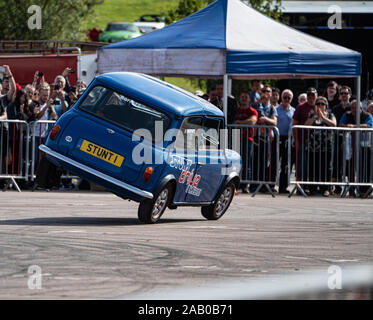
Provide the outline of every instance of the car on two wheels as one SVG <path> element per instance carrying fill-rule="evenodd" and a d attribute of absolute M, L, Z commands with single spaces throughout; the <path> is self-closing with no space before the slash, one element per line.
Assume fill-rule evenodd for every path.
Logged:
<path fill-rule="evenodd" d="M 180 206 L 198 206 L 206 219 L 217 220 L 225 214 L 239 185 L 239 176 L 241 168 L 241 158 L 238 153 L 225 147 L 225 118 L 221 110 L 208 102 L 182 89 L 145 74 L 121 72 L 104 74 L 96 77 L 74 106 L 60 117 L 51 131 L 45 144 L 39 147 L 56 173 L 55 167 L 67 170 L 93 183 L 100 185 L 122 198 L 139 202 L 138 213 L 139 220 L 144 223 L 156 223 L 167 209 L 175 209 Z"/>

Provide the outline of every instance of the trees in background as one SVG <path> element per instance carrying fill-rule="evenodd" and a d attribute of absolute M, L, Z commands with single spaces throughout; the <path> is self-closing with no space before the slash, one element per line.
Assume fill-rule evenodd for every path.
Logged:
<path fill-rule="evenodd" d="M 169 24 L 184 18 L 205 7 L 216 0 L 180 0 L 177 8 L 169 10 L 166 14 L 166 23 Z M 253 8 L 275 19 L 280 19 L 282 15 L 281 6 L 283 0 L 248 0 L 246 1 L 242 1 L 249 5 Z"/>
<path fill-rule="evenodd" d="M 0 0 L 0 40 L 79 40 L 83 31 L 82 28 L 83 23 L 94 11 L 95 6 L 102 3 L 105 0 L 65 0 L 61 1 L 49 0 Z"/>

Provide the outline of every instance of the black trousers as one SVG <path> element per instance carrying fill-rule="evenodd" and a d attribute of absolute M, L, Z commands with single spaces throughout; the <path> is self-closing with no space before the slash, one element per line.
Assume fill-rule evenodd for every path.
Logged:
<path fill-rule="evenodd" d="M 280 148 L 279 152 L 280 164 L 279 190 L 280 191 L 284 191 L 287 189 L 288 185 L 288 175 L 292 168 L 295 164 L 295 157 L 296 159 L 295 149 L 292 145 L 291 148 L 291 160 L 290 167 L 289 169 L 288 162 L 288 147 L 289 137 L 287 136 L 280 136 Z"/>

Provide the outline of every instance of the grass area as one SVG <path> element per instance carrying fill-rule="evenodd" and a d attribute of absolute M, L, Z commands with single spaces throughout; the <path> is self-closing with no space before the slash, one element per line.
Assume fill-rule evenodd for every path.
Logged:
<path fill-rule="evenodd" d="M 179 0 L 105 0 L 102 4 L 97 6 L 95 15 L 90 20 L 85 23 L 85 29 L 90 29 L 96 26 L 101 29 L 105 28 L 108 22 L 115 21 L 120 21 L 133 22 L 138 19 L 141 15 L 148 14 L 155 14 L 164 15 L 169 10 L 177 7 Z M 204 91 L 205 88 L 199 88 L 197 81 L 191 81 L 185 78 L 180 78 L 168 77 L 164 80 L 175 85 L 183 88 L 188 91 L 193 92 L 200 90 Z"/>
<path fill-rule="evenodd" d="M 118 21 L 133 22 L 138 19 L 141 15 L 148 14 L 156 14 L 163 15 L 169 10 L 177 7 L 179 0 L 105 0 L 101 5 L 96 6 L 96 15 L 90 21 L 86 23 L 88 28 L 91 28 L 95 26 L 99 27 L 103 29 L 109 21 Z"/>
<path fill-rule="evenodd" d="M 206 92 L 206 90 L 205 86 L 200 87 L 195 79 L 191 81 L 191 79 L 185 78 L 169 77 L 165 77 L 165 81 L 182 88 L 190 92 L 194 92 L 193 93 L 198 90 L 203 90 L 201 91 Z"/>

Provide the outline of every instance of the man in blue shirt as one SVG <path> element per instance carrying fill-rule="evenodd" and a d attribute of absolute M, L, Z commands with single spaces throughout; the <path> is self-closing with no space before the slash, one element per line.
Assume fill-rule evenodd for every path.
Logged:
<path fill-rule="evenodd" d="M 267 85 L 265 85 L 262 90 L 261 93 L 261 97 L 260 101 L 256 104 L 254 108 L 258 111 L 258 124 L 273 126 L 277 126 L 277 112 L 275 108 L 271 105 L 270 100 L 272 92 L 271 86 Z"/>
<path fill-rule="evenodd" d="M 249 92 L 251 104 L 251 106 L 254 106 L 259 102 L 260 98 L 260 90 L 261 82 L 258 80 L 252 80 L 251 83 L 251 91 Z"/>
<path fill-rule="evenodd" d="M 290 89 L 286 89 L 282 92 L 281 99 L 281 104 L 276 108 L 277 114 L 277 127 L 279 131 L 280 137 L 280 149 L 279 153 L 280 161 L 280 166 L 281 168 L 279 182 L 279 193 L 290 193 L 287 191 L 288 183 L 288 175 L 289 171 L 288 162 L 288 151 L 289 143 L 292 144 L 288 137 L 289 130 L 291 126 L 292 120 L 295 110 L 290 104 L 291 104 L 293 97 L 293 93 Z M 292 147 L 292 151 L 291 153 L 292 157 L 291 166 L 293 165 L 295 158 L 295 151 Z"/>
<path fill-rule="evenodd" d="M 277 166 L 276 159 L 276 142 L 273 138 L 273 133 L 271 129 L 265 129 L 266 126 L 277 126 L 277 110 L 271 105 L 270 100 L 272 92 L 271 86 L 265 84 L 261 92 L 261 97 L 259 102 L 254 107 L 258 113 L 258 118 L 257 125 L 260 125 L 264 128 L 258 128 L 255 138 L 256 142 L 254 146 L 254 152 L 253 179 L 263 183 L 264 182 L 274 182 L 276 179 Z M 250 186 L 250 191 L 254 191 L 257 187 L 255 184 Z"/>
<path fill-rule="evenodd" d="M 355 128 L 357 127 L 356 122 L 356 116 L 358 109 L 356 100 L 351 101 L 351 111 L 349 111 L 345 112 L 341 119 L 339 123 L 339 126 L 344 127 Z M 363 110 L 361 102 L 360 103 L 360 127 L 363 128 L 373 128 L 373 119 L 372 115 L 364 111 Z"/>

